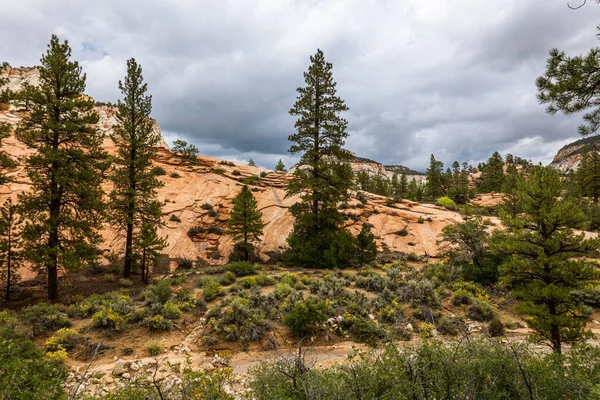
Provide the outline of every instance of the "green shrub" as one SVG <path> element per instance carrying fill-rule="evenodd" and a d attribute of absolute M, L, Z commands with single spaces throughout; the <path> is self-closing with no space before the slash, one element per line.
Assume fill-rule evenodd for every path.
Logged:
<path fill-rule="evenodd" d="M 145 348 L 151 356 L 157 356 L 161 353 L 162 347 L 161 343 L 156 341 L 150 341 L 145 343 Z"/>
<path fill-rule="evenodd" d="M 468 317 L 476 321 L 483 322 L 490 321 L 495 315 L 495 311 L 493 305 L 487 301 L 479 298 L 476 298 L 473 302 L 468 309 Z"/>
<path fill-rule="evenodd" d="M 213 234 L 222 235 L 223 233 L 223 229 L 220 227 L 216 225 L 212 225 L 208 228 L 208 232 Z"/>
<path fill-rule="evenodd" d="M 251 176 L 244 178 L 240 181 L 244 184 L 249 185 L 254 185 L 260 181 L 260 177 L 257 175 L 251 175 Z"/>
<path fill-rule="evenodd" d="M 437 204 L 438 204 L 443 207 L 450 210 L 457 210 L 457 208 L 456 204 L 452 199 L 447 196 L 442 196 L 444 197 L 439 198 L 437 202 Z"/>
<path fill-rule="evenodd" d="M 187 234 L 189 237 L 193 237 L 206 231 L 206 229 L 202 226 L 197 225 L 190 228 L 189 229 L 187 232 Z"/>
<path fill-rule="evenodd" d="M 503 323 L 497 318 L 493 318 L 489 323 L 488 328 L 488 332 L 491 337 L 496 337 L 503 336 L 505 332 L 505 327 Z"/>
<path fill-rule="evenodd" d="M 125 278 L 120 278 L 119 281 L 120 286 L 129 287 L 133 286 L 133 282 L 129 279 Z"/>
<path fill-rule="evenodd" d="M 423 218 L 421 217 L 423 216 L 419 216 L 418 221 L 417 219 L 417 223 L 422 224 L 425 222 Z"/>
<path fill-rule="evenodd" d="M 159 166 L 154 166 L 151 170 L 151 174 L 155 176 L 159 176 L 166 175 L 166 171 L 163 167 Z"/>
<path fill-rule="evenodd" d="M 241 277 L 240 284 L 246 289 L 250 289 L 258 286 L 257 283 L 257 281 L 255 277 L 243 277 L 242 279 Z"/>
<path fill-rule="evenodd" d="M 326 302 L 315 297 L 310 297 L 305 300 L 296 302 L 293 307 L 290 313 L 284 317 L 284 324 L 299 338 L 303 338 L 308 335 L 314 334 L 318 330 L 318 325 L 323 323 L 326 321 L 328 312 L 328 307 Z"/>
<path fill-rule="evenodd" d="M 240 261 L 238 262 L 232 262 L 225 266 L 226 270 L 234 273 L 237 277 L 250 275 L 256 273 L 256 265 L 252 263 L 245 261 Z"/>
<path fill-rule="evenodd" d="M 274 278 L 263 273 L 260 273 L 260 274 L 256 276 L 256 282 L 260 287 L 269 286 L 275 284 L 275 280 Z"/>
<path fill-rule="evenodd" d="M 171 214 L 169 218 L 169 221 L 176 222 L 181 222 L 181 219 L 177 216 L 175 214 Z"/>
<path fill-rule="evenodd" d="M 168 319 L 174 320 L 179 318 L 181 314 L 181 312 L 177 306 L 173 303 L 169 301 L 168 301 L 163 305 L 163 309 L 161 315 Z"/>
<path fill-rule="evenodd" d="M 208 279 L 203 286 L 203 296 L 206 301 L 211 301 L 220 296 L 223 295 L 223 290 L 220 284 L 216 280 L 212 279 Z"/>
<path fill-rule="evenodd" d="M 46 351 L 55 351 L 61 348 L 66 350 L 70 350 L 74 348 L 81 340 L 81 336 L 76 330 L 69 328 L 62 328 L 55 332 L 53 336 L 46 340 L 45 345 Z"/>
<path fill-rule="evenodd" d="M 236 278 L 235 274 L 231 271 L 226 271 L 222 277 L 220 279 L 220 283 L 225 286 L 231 285 L 231 284 L 235 282 Z"/>
<path fill-rule="evenodd" d="M 114 310 L 110 307 L 105 305 L 97 312 L 92 316 L 93 323 L 95 327 L 107 329 L 113 332 L 118 332 L 122 331 L 125 325 L 126 321 L 125 317 Z"/>
<path fill-rule="evenodd" d="M 276 298 L 280 299 L 285 298 L 295 292 L 295 289 L 287 283 L 279 283 L 276 288 L 274 293 Z"/>
<path fill-rule="evenodd" d="M 209 210 L 207 214 L 209 218 L 210 217 L 213 218 L 217 218 L 219 215 L 217 211 L 213 209 Z"/>
<path fill-rule="evenodd" d="M 473 294 L 468 291 L 464 289 L 459 289 L 457 290 L 456 290 L 452 298 L 452 303 L 455 305 L 468 305 L 472 303 L 473 299 Z"/>
<path fill-rule="evenodd" d="M 157 302 L 161 304 L 165 304 L 172 296 L 172 291 L 171 286 L 169 280 L 160 280 L 150 288 L 151 294 L 151 302 Z"/>
<path fill-rule="evenodd" d="M 67 377 L 67 372 L 63 364 L 59 361 L 46 357 L 30 340 L 26 339 L 24 331 L 19 325 L 17 318 L 11 312 L 3 311 L 0 315 L 0 399 L 42 399 L 50 400 L 67 398 L 63 385 Z"/>
<path fill-rule="evenodd" d="M 177 172 L 172 172 L 170 175 L 171 178 L 179 178 L 182 176 Z"/>
<path fill-rule="evenodd" d="M 21 310 L 20 316 L 25 323 L 31 327 L 34 335 L 42 333 L 48 330 L 55 330 L 72 325 L 66 313 L 60 311 L 58 307 L 47 303 L 40 303 L 35 305 L 29 306 Z"/>
<path fill-rule="evenodd" d="M 144 319 L 141 323 L 142 326 L 146 326 L 150 331 L 155 332 L 167 331 L 173 329 L 173 322 L 167 319 L 161 315 L 158 314 L 153 316 L 144 318 Z"/>
<path fill-rule="evenodd" d="M 268 175 L 267 172 L 263 171 L 260 173 L 260 177 L 263 178 L 264 178 Z"/>

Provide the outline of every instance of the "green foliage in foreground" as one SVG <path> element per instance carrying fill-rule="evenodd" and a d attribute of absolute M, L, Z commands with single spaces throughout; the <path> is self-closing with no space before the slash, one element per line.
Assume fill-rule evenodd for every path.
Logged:
<path fill-rule="evenodd" d="M 390 345 L 379 355 L 371 353 L 353 356 L 344 364 L 328 368 L 310 369 L 302 359 L 294 356 L 282 357 L 271 363 L 262 363 L 252 369 L 250 385 L 254 399 L 284 400 L 325 399 L 332 400 L 379 399 L 530 399 L 600 399 L 600 362 L 600 349 L 593 347 L 576 347 L 567 356 L 553 355 L 540 355 L 523 345 L 504 345 L 494 341 L 465 341 L 446 343 L 436 341 L 400 348 Z"/>
<path fill-rule="evenodd" d="M 57 361 L 45 358 L 42 352 L 36 348 L 32 342 L 26 339 L 15 318 L 8 312 L 0 312 L 0 399 L 64 399 L 66 395 L 61 386 L 66 376 L 66 372 L 61 363 Z"/>

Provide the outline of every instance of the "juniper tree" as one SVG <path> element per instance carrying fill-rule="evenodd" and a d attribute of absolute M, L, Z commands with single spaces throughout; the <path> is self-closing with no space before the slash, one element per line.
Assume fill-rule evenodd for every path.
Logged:
<path fill-rule="evenodd" d="M 535 331 L 537 338 L 549 344 L 556 353 L 561 353 L 563 343 L 574 343 L 586 337 L 587 312 L 584 305 L 580 303 L 572 296 L 572 292 L 598 282 L 598 271 L 585 257 L 596 256 L 600 243 L 597 239 L 586 239 L 584 233 L 576 233 L 569 227 L 581 225 L 585 217 L 578 207 L 566 199 L 558 200 L 562 187 L 559 174 L 551 167 L 535 166 L 528 180 L 519 180 L 517 187 L 517 196 L 525 214 L 513 219 L 504 214 L 502 221 L 507 230 L 496 234 L 493 243 L 494 249 L 508 258 L 501 267 L 502 280 L 512 289 L 513 296 L 519 301 L 515 310 L 526 317 L 526 321 L 530 328 Z"/>
<path fill-rule="evenodd" d="M 154 125 L 150 117 L 152 97 L 147 94 L 147 84 L 143 82 L 142 69 L 133 58 L 127 61 L 127 75 L 124 81 L 118 81 L 124 99 L 118 101 L 116 118 L 118 123 L 110 137 L 117 147 L 117 154 L 114 158 L 115 166 L 110 177 L 114 187 L 110 195 L 110 219 L 113 225 L 125 238 L 124 277 L 130 276 L 134 260 L 135 236 L 139 234 L 143 224 L 161 225 L 161 203 L 157 200 L 157 189 L 163 185 L 152 171 L 152 159 L 157 153 L 156 147 L 160 142 L 160 134 L 154 130 Z"/>
<path fill-rule="evenodd" d="M 22 241 L 21 237 L 22 221 L 17 212 L 17 205 L 12 202 L 12 199 L 7 199 L 4 204 L 0 207 L 0 278 L 6 285 L 6 294 L 5 299 L 8 303 L 10 299 L 11 286 L 15 284 L 21 279 L 18 270 L 21 265 L 22 257 Z"/>
<path fill-rule="evenodd" d="M 75 270 L 96 259 L 100 236 L 97 231 L 104 217 L 103 192 L 101 188 L 101 169 L 107 157 L 101 148 L 103 136 L 95 127 L 99 117 L 93 109 L 93 101 L 84 95 L 86 77 L 78 63 L 70 60 L 71 50 L 67 42 L 60 43 L 57 36 L 52 35 L 46 54 L 41 57 L 40 86 L 25 85 L 19 96 L 29 104 L 32 113 L 21 122 L 16 132 L 17 138 L 36 152 L 24 158 L 25 169 L 31 182 L 31 190 L 20 195 L 24 219 L 27 221 L 23 231 L 25 257 L 36 266 L 45 268 L 48 276 L 48 296 L 52 301 L 58 297 L 58 269 L 69 271 Z"/>
<path fill-rule="evenodd" d="M 275 167 L 275 171 L 286 171 L 285 165 L 281 159 L 279 159 Z"/>
<path fill-rule="evenodd" d="M 289 113 L 298 118 L 295 124 L 296 132 L 287 138 L 293 143 L 289 151 L 293 154 L 301 153 L 300 162 L 301 166 L 294 171 L 294 179 L 288 186 L 287 195 L 300 194 L 300 201 L 289 208 L 296 220 L 293 230 L 288 239 L 289 249 L 285 259 L 292 264 L 307 267 L 333 267 L 342 266 L 349 261 L 354 238 L 342 227 L 344 218 L 337 208 L 338 204 L 348 198 L 348 192 L 352 182 L 352 171 L 347 161 L 352 155 L 343 146 L 348 135 L 346 131 L 347 121 L 339 115 L 348 109 L 343 100 L 336 95 L 336 84 L 333 80 L 332 64 L 326 61 L 323 53 L 320 49 L 310 58 L 311 64 L 304 74 L 305 86 L 297 89 L 298 95 L 297 100 Z"/>
<path fill-rule="evenodd" d="M 248 186 L 244 185 L 233 201 L 233 207 L 228 224 L 228 228 L 226 233 L 232 235 L 236 245 L 244 251 L 244 257 L 245 261 L 249 261 L 250 253 L 254 248 L 254 243 L 258 241 L 263 232 L 264 225 L 261 220 L 262 214 L 258 209 L 257 202 Z"/>
<path fill-rule="evenodd" d="M 594 47 L 586 55 L 569 56 L 555 48 L 551 50 L 544 75 L 537 78 L 536 83 L 538 90 L 538 99 L 541 104 L 547 104 L 546 111 L 550 114 L 555 114 L 560 111 L 567 115 L 580 112 L 587 111 L 583 116 L 584 122 L 578 130 L 581 135 L 587 135 L 598 132 L 600 125 L 600 48 Z"/>
<path fill-rule="evenodd" d="M 254 160 L 252 159 L 250 159 L 248 163 L 249 166 L 256 167 L 256 164 Z"/>

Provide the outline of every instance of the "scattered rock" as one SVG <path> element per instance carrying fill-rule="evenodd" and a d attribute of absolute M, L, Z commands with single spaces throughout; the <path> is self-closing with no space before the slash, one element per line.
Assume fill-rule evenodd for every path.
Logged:
<path fill-rule="evenodd" d="M 127 372 L 129 367 L 131 364 L 131 362 L 126 360 L 118 359 L 115 364 L 113 368 L 112 374 L 116 376 L 120 376 Z"/>

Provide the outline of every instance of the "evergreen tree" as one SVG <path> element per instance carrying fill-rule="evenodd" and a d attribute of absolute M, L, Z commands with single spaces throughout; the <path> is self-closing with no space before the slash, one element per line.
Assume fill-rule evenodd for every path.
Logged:
<path fill-rule="evenodd" d="M 118 123 L 110 137 L 118 149 L 113 161 L 115 166 L 110 178 L 115 187 L 110 194 L 110 217 L 112 224 L 125 236 L 124 277 L 130 276 L 134 260 L 134 240 L 144 223 L 161 225 L 161 203 L 157 200 L 156 189 L 163 186 L 152 171 L 152 159 L 156 154 L 156 147 L 160 142 L 160 134 L 154 131 L 153 121 L 149 117 L 151 110 L 151 96 L 146 94 L 148 85 L 143 82 L 142 69 L 133 58 L 127 61 L 127 75 L 124 81 L 119 81 L 119 88 L 123 95 L 123 101 L 118 101 L 116 118 Z"/>
<path fill-rule="evenodd" d="M 16 164 L 6 152 L 2 151 L 2 141 L 10 135 L 10 127 L 8 124 L 0 123 L 0 185 L 4 184 L 8 181 L 5 174 L 16 166 Z M 3 91 L 3 87 L 7 84 L 8 80 L 5 78 L 0 78 L 0 103 L 8 102 L 10 96 L 9 95 L 8 89 L 4 90 Z M 0 66 L 0 76 L 7 67 L 8 69 L 8 64 L 3 62 Z"/>
<path fill-rule="evenodd" d="M 253 243 L 257 242 L 262 234 L 264 225 L 261 220 L 262 214 L 258 209 L 257 202 L 248 186 L 244 185 L 239 193 L 233 200 L 233 207 L 228 224 L 228 229 L 226 233 L 232 235 L 236 245 L 244 251 L 244 257 L 245 261 L 249 260 L 250 253 L 254 248 Z"/>
<path fill-rule="evenodd" d="M 302 167 L 295 170 L 294 179 L 288 186 L 288 195 L 301 193 L 301 200 L 289 209 L 296 220 L 292 233 L 288 238 L 289 250 L 287 254 L 287 261 L 300 266 L 313 267 L 317 266 L 328 267 L 342 266 L 349 261 L 354 239 L 342 226 L 344 218 L 337 208 L 338 204 L 348 198 L 348 191 L 352 182 L 352 170 L 346 162 L 352 155 L 343 146 L 348 135 L 346 131 L 347 121 L 340 117 L 340 113 L 349 110 L 343 100 L 336 95 L 336 84 L 333 80 L 331 63 L 326 62 L 322 51 L 318 50 L 316 54 L 310 57 L 311 64 L 308 71 L 304 73 L 306 86 L 296 89 L 299 95 L 289 114 L 299 117 L 295 124 L 296 133 L 289 136 L 289 140 L 293 143 L 289 151 L 293 154 L 302 153 L 300 161 Z"/>
<path fill-rule="evenodd" d="M 184 159 L 193 160 L 198 156 L 199 152 L 198 148 L 194 144 L 189 144 L 183 140 L 174 140 L 172 147 L 172 151 L 181 155 Z"/>
<path fill-rule="evenodd" d="M 100 237 L 97 231 L 104 217 L 103 192 L 101 188 L 101 165 L 107 157 L 100 147 L 104 137 L 95 127 L 99 117 L 93 110 L 93 101 L 84 96 L 85 77 L 78 63 L 70 60 L 71 50 L 67 42 L 60 43 L 58 37 L 53 34 L 46 54 L 41 57 L 40 86 L 26 85 L 20 95 L 29 105 L 32 113 L 22 121 L 16 132 L 17 138 L 36 152 L 24 158 L 26 170 L 32 185 L 30 190 L 20 196 L 23 212 L 23 218 L 27 221 L 23 233 L 25 257 L 35 265 L 45 267 L 48 277 L 48 295 L 51 300 L 58 298 L 58 268 L 67 271 L 75 270 L 96 259 Z"/>
<path fill-rule="evenodd" d="M 504 162 L 501 155 L 495 151 L 489 159 L 485 167 L 482 171 L 481 180 L 479 191 L 484 193 L 491 192 L 501 192 L 504 181 Z"/>
<path fill-rule="evenodd" d="M 544 75 L 537 78 L 536 83 L 538 90 L 538 99 L 541 104 L 547 104 L 546 111 L 550 114 L 554 114 L 560 111 L 567 115 L 587 110 L 583 117 L 584 123 L 579 128 L 579 133 L 585 135 L 596 133 L 600 127 L 600 84 L 600 48 L 594 47 L 587 54 L 572 57 L 557 49 L 551 49 Z"/>
<path fill-rule="evenodd" d="M 281 159 L 279 159 L 278 162 L 275 167 L 275 171 L 286 171 L 285 165 Z"/>
<path fill-rule="evenodd" d="M 580 157 L 578 168 L 575 174 L 575 179 L 577 183 L 578 195 L 581 196 L 586 197 L 588 194 L 587 182 L 588 178 L 587 174 L 588 172 L 589 155 L 589 151 L 588 146 L 585 146 L 582 151 Z"/>
<path fill-rule="evenodd" d="M 250 159 L 248 165 L 254 167 L 256 167 L 256 164 L 254 160 L 252 159 Z"/>
<path fill-rule="evenodd" d="M 141 280 L 146 283 L 149 283 L 150 271 L 150 267 L 156 265 L 163 249 L 167 246 L 166 239 L 158 236 L 157 231 L 157 224 L 152 222 L 144 221 L 141 226 L 139 233 L 135 236 L 134 247 L 135 255 L 141 267 Z"/>
<path fill-rule="evenodd" d="M 507 175 L 503 185 L 502 190 L 505 196 L 503 203 L 501 205 L 501 210 L 512 218 L 517 218 L 518 214 L 521 213 L 521 208 L 517 193 L 519 183 L 522 178 L 514 164 L 510 164 L 507 169 Z"/>
<path fill-rule="evenodd" d="M 399 190 L 399 197 L 403 197 L 407 196 L 408 190 L 408 184 L 407 175 L 405 170 L 403 170 L 400 177 Z"/>
<path fill-rule="evenodd" d="M 516 310 L 526 316 L 526 322 L 536 333 L 538 338 L 550 344 L 555 353 L 561 353 L 563 343 L 572 343 L 582 339 L 586 335 L 585 328 L 587 317 L 583 304 L 574 299 L 572 292 L 598 281 L 598 273 L 595 268 L 585 257 L 597 254 L 600 243 L 597 239 L 586 239 L 584 233 L 576 234 L 570 227 L 579 225 L 585 217 L 578 207 L 567 200 L 559 200 L 561 185 L 559 174 L 551 167 L 536 166 L 528 180 L 520 180 L 517 185 L 518 200 L 525 214 L 516 219 L 504 214 L 502 221 L 507 228 L 507 232 L 497 232 L 494 246 L 497 251 L 509 257 L 501 268 L 501 274 L 505 283 L 513 289 L 513 294 L 519 301 Z"/>
<path fill-rule="evenodd" d="M 588 157 L 585 168 L 583 172 L 585 179 L 584 178 L 585 186 L 585 195 L 591 197 L 596 203 L 600 197 L 600 154 L 596 151 L 592 151 L 588 153 Z"/>
<path fill-rule="evenodd" d="M 0 279 L 6 283 L 6 294 L 5 299 L 7 303 L 10 299 L 11 286 L 15 285 L 21 279 L 18 272 L 22 259 L 22 245 L 21 234 L 22 222 L 17 213 L 17 206 L 9 199 L 0 207 Z"/>
<path fill-rule="evenodd" d="M 436 160 L 433 154 L 431 154 L 430 159 L 430 167 L 426 170 L 427 180 L 425 187 L 425 196 L 430 199 L 436 199 L 444 195 L 443 180 L 442 175 L 443 167 L 443 163 Z"/>
<path fill-rule="evenodd" d="M 376 259 L 377 252 L 377 247 L 375 241 L 375 237 L 371 230 L 370 226 L 366 223 L 363 223 L 360 231 L 356 238 L 356 249 L 357 253 L 356 257 L 357 261 L 361 267 L 366 264 Z"/>

